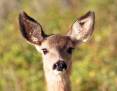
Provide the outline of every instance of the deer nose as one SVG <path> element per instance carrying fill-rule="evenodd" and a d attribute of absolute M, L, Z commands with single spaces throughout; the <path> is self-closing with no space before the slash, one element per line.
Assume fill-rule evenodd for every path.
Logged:
<path fill-rule="evenodd" d="M 55 70 L 56 69 L 58 71 L 63 71 L 64 68 L 66 71 L 67 67 L 67 66 L 65 62 L 60 60 L 61 61 L 59 61 L 53 65 L 53 69 Z"/>

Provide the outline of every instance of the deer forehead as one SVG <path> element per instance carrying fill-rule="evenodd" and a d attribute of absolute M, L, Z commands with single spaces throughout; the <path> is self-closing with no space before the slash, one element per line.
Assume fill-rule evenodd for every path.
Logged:
<path fill-rule="evenodd" d="M 42 42 L 42 46 L 49 48 L 57 48 L 61 49 L 69 47 L 74 47 L 74 43 L 73 42 L 70 38 L 71 37 L 65 36 L 57 35 L 53 35 L 47 38 Z"/>

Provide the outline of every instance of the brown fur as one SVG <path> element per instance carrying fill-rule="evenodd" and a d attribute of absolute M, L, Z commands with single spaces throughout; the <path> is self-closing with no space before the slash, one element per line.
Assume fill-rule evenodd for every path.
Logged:
<path fill-rule="evenodd" d="M 77 20 L 72 26 L 72 27 L 69 32 L 68 32 L 66 36 L 58 35 L 53 35 L 49 36 L 44 33 L 41 26 L 37 21 L 30 17 L 24 12 L 21 13 L 19 17 L 19 19 L 20 29 L 23 36 L 30 44 L 34 45 L 39 52 L 42 53 L 43 61 L 43 66 L 45 74 L 46 81 L 47 83 L 48 91 L 71 91 L 70 82 L 70 76 L 72 65 L 72 60 L 71 62 L 72 54 L 72 49 L 77 45 L 82 42 L 86 42 L 89 38 L 91 35 L 93 31 L 94 24 L 95 18 L 95 13 L 90 11 L 82 17 Z M 64 70 L 64 67 L 61 71 L 57 69 L 53 69 L 54 64 L 55 64 L 61 61 L 61 60 L 65 63 L 66 67 Z M 45 53 L 44 49 L 45 51 L 46 49 L 46 55 Z M 70 48 L 71 52 L 69 50 Z"/>
<path fill-rule="evenodd" d="M 63 48 L 64 49 L 66 47 L 74 47 L 74 43 L 73 42 L 70 38 L 71 37 L 65 36 L 57 35 L 53 35 L 47 38 L 49 46 L 51 47 L 55 47 L 56 46 L 58 48 Z"/>

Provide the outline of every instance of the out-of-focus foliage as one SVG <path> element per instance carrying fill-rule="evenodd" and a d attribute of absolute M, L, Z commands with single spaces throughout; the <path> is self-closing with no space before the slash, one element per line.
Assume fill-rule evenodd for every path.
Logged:
<path fill-rule="evenodd" d="M 117 91 L 117 0 L 8 0 L 0 0 L 0 91 L 46 91 L 45 84 L 44 75 L 43 71 L 41 55 L 31 46 L 27 44 L 25 40 L 22 37 L 19 31 L 18 20 L 18 14 L 23 10 L 25 11 L 39 21 L 42 25 L 44 29 L 47 33 L 56 33 L 65 34 L 67 30 L 68 30 L 70 26 L 77 18 L 85 13 L 90 10 L 95 11 L 96 17 L 96 21 L 94 34 L 89 42 L 80 46 L 75 51 L 73 55 L 73 68 L 71 77 L 72 83 L 72 90 L 75 91 Z"/>

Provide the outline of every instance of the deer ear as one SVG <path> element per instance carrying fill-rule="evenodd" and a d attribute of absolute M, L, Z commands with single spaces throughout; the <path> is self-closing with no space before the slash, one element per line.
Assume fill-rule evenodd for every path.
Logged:
<path fill-rule="evenodd" d="M 24 12 L 21 12 L 19 16 L 19 21 L 20 29 L 21 33 L 23 36 L 29 43 L 34 44 L 40 44 L 42 41 L 46 36 L 43 31 L 41 25 L 35 20 L 29 16 Z"/>
<path fill-rule="evenodd" d="M 94 12 L 88 11 L 90 12 L 88 12 L 83 16 L 78 19 L 72 26 L 70 30 L 67 34 L 67 36 L 70 36 L 71 38 L 81 42 L 85 42 L 89 39 L 93 32 L 94 28 L 95 16 Z"/>

